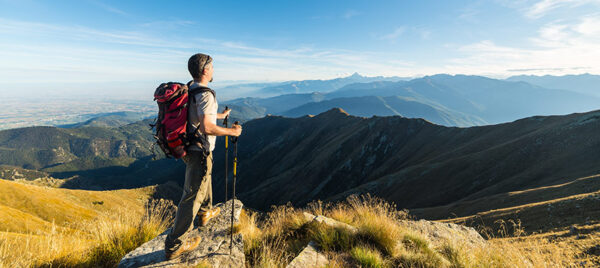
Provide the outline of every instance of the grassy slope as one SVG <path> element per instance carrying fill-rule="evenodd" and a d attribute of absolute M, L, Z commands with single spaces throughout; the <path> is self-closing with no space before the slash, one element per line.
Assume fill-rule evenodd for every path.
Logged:
<path fill-rule="evenodd" d="M 525 229 L 530 232 L 557 230 L 571 225 L 597 222 L 600 217 L 600 174 L 577 179 L 567 183 L 499 194 L 473 200 L 458 202 L 444 206 L 411 210 L 411 213 L 419 217 L 431 219 L 445 219 L 454 222 L 462 222 L 471 225 L 482 224 L 488 226 L 499 220 L 521 220 Z"/>
<path fill-rule="evenodd" d="M 35 186 L 10 181 L 0 180 L 0 229 L 4 231 L 24 233 L 44 233 L 52 228 L 53 223 L 60 227 L 72 229 L 77 229 L 77 224 L 94 219 L 103 213 L 109 213 L 118 209 L 128 210 L 134 213 L 141 213 L 142 205 L 152 193 L 152 187 L 130 190 L 104 191 L 95 191 L 73 190 Z"/>
<path fill-rule="evenodd" d="M 169 202 L 159 201 L 148 202 L 151 195 L 155 194 L 156 186 L 127 190 L 105 191 L 94 191 L 74 190 L 41 186 L 13 181 L 0 180 L 0 267 L 114 267 L 125 254 L 165 230 L 170 223 L 172 208 Z"/>

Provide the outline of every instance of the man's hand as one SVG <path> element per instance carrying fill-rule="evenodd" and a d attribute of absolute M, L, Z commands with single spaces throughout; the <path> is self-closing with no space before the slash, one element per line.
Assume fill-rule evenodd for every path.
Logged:
<path fill-rule="evenodd" d="M 230 115 L 231 109 L 227 108 L 222 112 L 224 113 L 221 113 L 217 114 L 217 119 L 223 119 Z"/>
<path fill-rule="evenodd" d="M 232 129 L 233 133 L 232 132 L 231 136 L 235 136 L 237 137 L 241 135 L 242 131 L 242 126 L 238 124 L 234 124 L 231 129 Z"/>
<path fill-rule="evenodd" d="M 223 116 L 225 117 L 229 116 L 229 115 L 231 111 L 231 109 L 227 108 L 223 111 Z"/>

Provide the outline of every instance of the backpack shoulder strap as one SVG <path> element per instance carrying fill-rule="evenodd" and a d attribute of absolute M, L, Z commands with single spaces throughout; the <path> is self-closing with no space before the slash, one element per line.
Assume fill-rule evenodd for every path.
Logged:
<path fill-rule="evenodd" d="M 199 93 L 210 92 L 216 100 L 216 95 L 215 91 L 207 87 L 201 86 L 200 86 L 188 90 L 188 97 L 191 96 L 193 101 L 197 103 L 196 96 Z"/>

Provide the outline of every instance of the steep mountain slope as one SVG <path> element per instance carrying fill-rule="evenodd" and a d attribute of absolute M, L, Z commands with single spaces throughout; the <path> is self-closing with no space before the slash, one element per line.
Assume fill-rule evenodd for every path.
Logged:
<path fill-rule="evenodd" d="M 326 111 L 334 107 L 339 107 L 350 114 L 358 116 L 370 117 L 375 115 L 380 116 L 384 116 L 397 115 L 409 118 L 422 118 L 437 124 L 449 126 L 459 126 L 464 127 L 478 125 L 485 125 L 485 121 L 477 117 L 464 114 L 444 108 L 444 107 L 427 104 L 411 98 L 395 96 L 384 97 L 374 96 L 366 96 L 362 97 L 339 98 L 317 102 L 311 102 L 281 113 L 281 115 L 291 117 L 296 117 L 310 114 L 315 115 Z"/>
<path fill-rule="evenodd" d="M 588 175 L 600 173 L 600 135 L 600 112 L 544 117 L 532 117 L 505 124 L 466 128 L 457 128 L 438 126 L 419 119 L 408 119 L 396 116 L 388 117 L 361 118 L 348 115 L 338 108 L 316 116 L 295 119 L 272 116 L 248 122 L 244 125 L 244 134 L 240 139 L 238 192 L 244 202 L 255 208 L 267 209 L 270 205 L 291 202 L 298 204 L 315 199 L 338 199 L 353 193 L 371 193 L 395 202 L 401 207 L 414 208 L 444 205 L 460 200 L 470 200 L 496 194 L 565 182 Z M 217 168 L 213 173 L 215 180 L 215 195 L 222 195 L 222 170 Z M 215 168 L 224 165 L 222 152 L 220 148 L 215 155 Z"/>
<path fill-rule="evenodd" d="M 505 79 L 509 81 L 521 81 L 547 88 L 562 89 L 600 97 L 600 75 L 594 75 L 585 73 L 587 74 L 556 76 L 546 75 L 542 76 L 528 75 L 513 76 Z"/>

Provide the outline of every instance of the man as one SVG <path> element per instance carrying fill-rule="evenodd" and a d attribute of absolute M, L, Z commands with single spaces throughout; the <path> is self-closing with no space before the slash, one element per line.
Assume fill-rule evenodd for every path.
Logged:
<path fill-rule="evenodd" d="M 207 90 L 189 96 L 188 119 L 192 130 L 197 129 L 205 137 L 204 144 L 198 143 L 190 145 L 187 149 L 187 154 L 182 158 L 186 165 L 185 180 L 183 194 L 179 203 L 173 228 L 165 241 L 165 254 L 167 259 L 173 259 L 185 252 L 193 250 L 201 241 L 201 237 L 186 237 L 189 231 L 193 229 L 193 221 L 200 209 L 201 225 L 206 225 L 209 220 L 219 214 L 220 210 L 212 207 L 212 182 L 211 178 L 213 157 L 212 152 L 215 146 L 216 136 L 239 136 L 243 130 L 241 126 L 235 125 L 231 128 L 225 128 L 217 126 L 217 119 L 223 119 L 228 116 L 231 110 L 226 110 L 222 113 L 218 113 L 218 106 L 215 95 L 206 85 L 213 79 L 213 66 L 211 57 L 204 54 L 195 54 L 188 60 L 188 69 L 193 79 L 188 85 L 190 91 L 202 87 Z M 200 146 L 204 147 L 209 150 L 203 150 Z"/>

